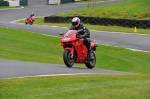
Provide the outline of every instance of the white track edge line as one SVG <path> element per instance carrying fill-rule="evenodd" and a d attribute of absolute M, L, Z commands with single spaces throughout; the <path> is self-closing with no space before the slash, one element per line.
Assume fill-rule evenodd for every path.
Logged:
<path fill-rule="evenodd" d="M 45 75 L 41 75 L 29 76 L 17 77 L 3 78 L 0 79 L 19 79 L 26 78 L 39 77 L 45 77 L 58 76 L 65 76 L 78 75 L 82 75 L 87 74 L 85 75 L 90 74 L 88 75 L 93 74 L 98 74 L 103 75 L 103 74 L 107 75 L 111 75 L 111 72 L 110 74 L 106 73 L 70 73 L 66 74 L 55 74 Z M 116 74 L 118 73 L 114 74 L 115 75 L 124 75 L 124 73 L 120 74 Z M 130 72 L 129 75 L 131 75 Z M 127 74 L 126 73 L 126 75 L 127 75 Z"/>

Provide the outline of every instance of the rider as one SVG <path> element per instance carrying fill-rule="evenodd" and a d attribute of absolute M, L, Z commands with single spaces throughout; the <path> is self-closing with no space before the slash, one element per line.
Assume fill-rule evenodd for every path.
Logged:
<path fill-rule="evenodd" d="M 29 18 L 26 19 L 26 23 L 27 21 L 31 16 L 33 19 L 34 19 L 34 12 L 32 12 Z M 33 21 L 34 21 L 34 20 L 33 20 Z"/>
<path fill-rule="evenodd" d="M 30 17 L 34 17 L 34 12 L 32 12 L 30 16 Z"/>
<path fill-rule="evenodd" d="M 88 56 L 91 60 L 92 58 L 93 57 L 89 54 L 91 53 L 90 46 L 91 41 L 90 38 L 90 32 L 84 25 L 80 23 L 80 19 L 78 17 L 74 17 L 72 20 L 72 27 L 71 25 L 70 30 L 76 30 L 83 29 L 83 31 L 81 32 L 79 32 L 80 38 L 83 38 L 84 40 L 84 45 L 87 47 L 88 51 Z"/>

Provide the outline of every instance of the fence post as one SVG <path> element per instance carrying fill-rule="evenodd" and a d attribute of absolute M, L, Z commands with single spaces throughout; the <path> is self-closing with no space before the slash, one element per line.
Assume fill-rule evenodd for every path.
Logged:
<path fill-rule="evenodd" d="M 105 0 L 105 4 L 107 5 L 108 1 L 109 0 Z"/>
<path fill-rule="evenodd" d="M 88 0 L 88 7 L 93 6 L 97 5 L 96 4 L 95 0 Z"/>

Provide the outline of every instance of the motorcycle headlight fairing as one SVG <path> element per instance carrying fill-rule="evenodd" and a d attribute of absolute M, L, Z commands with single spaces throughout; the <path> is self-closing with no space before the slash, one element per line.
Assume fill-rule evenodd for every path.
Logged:
<path fill-rule="evenodd" d="M 72 38 L 64 38 L 63 41 L 65 42 L 70 40 Z"/>

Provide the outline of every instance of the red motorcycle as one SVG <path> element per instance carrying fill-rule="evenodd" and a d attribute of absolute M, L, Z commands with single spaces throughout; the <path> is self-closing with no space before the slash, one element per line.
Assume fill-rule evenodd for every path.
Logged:
<path fill-rule="evenodd" d="M 72 67 L 74 63 L 83 63 L 85 64 L 87 68 L 94 68 L 94 67 L 96 64 L 96 57 L 94 51 L 96 51 L 97 44 L 96 46 L 95 41 L 96 40 L 92 40 L 91 43 L 91 47 L 90 45 L 91 54 L 90 52 L 91 57 L 93 57 L 91 60 L 88 56 L 87 58 L 88 54 L 88 52 L 87 48 L 84 44 L 84 39 L 79 37 L 78 33 L 84 30 L 82 29 L 79 30 L 78 31 L 76 30 L 70 30 L 65 34 L 61 33 L 59 34 L 63 36 L 62 37 L 60 41 L 61 43 L 61 45 L 64 49 L 63 58 L 64 62 L 67 67 Z"/>
<path fill-rule="evenodd" d="M 25 21 L 26 26 L 28 24 L 32 25 L 35 20 L 35 18 L 34 17 L 30 17 L 26 19 L 28 20 Z"/>

